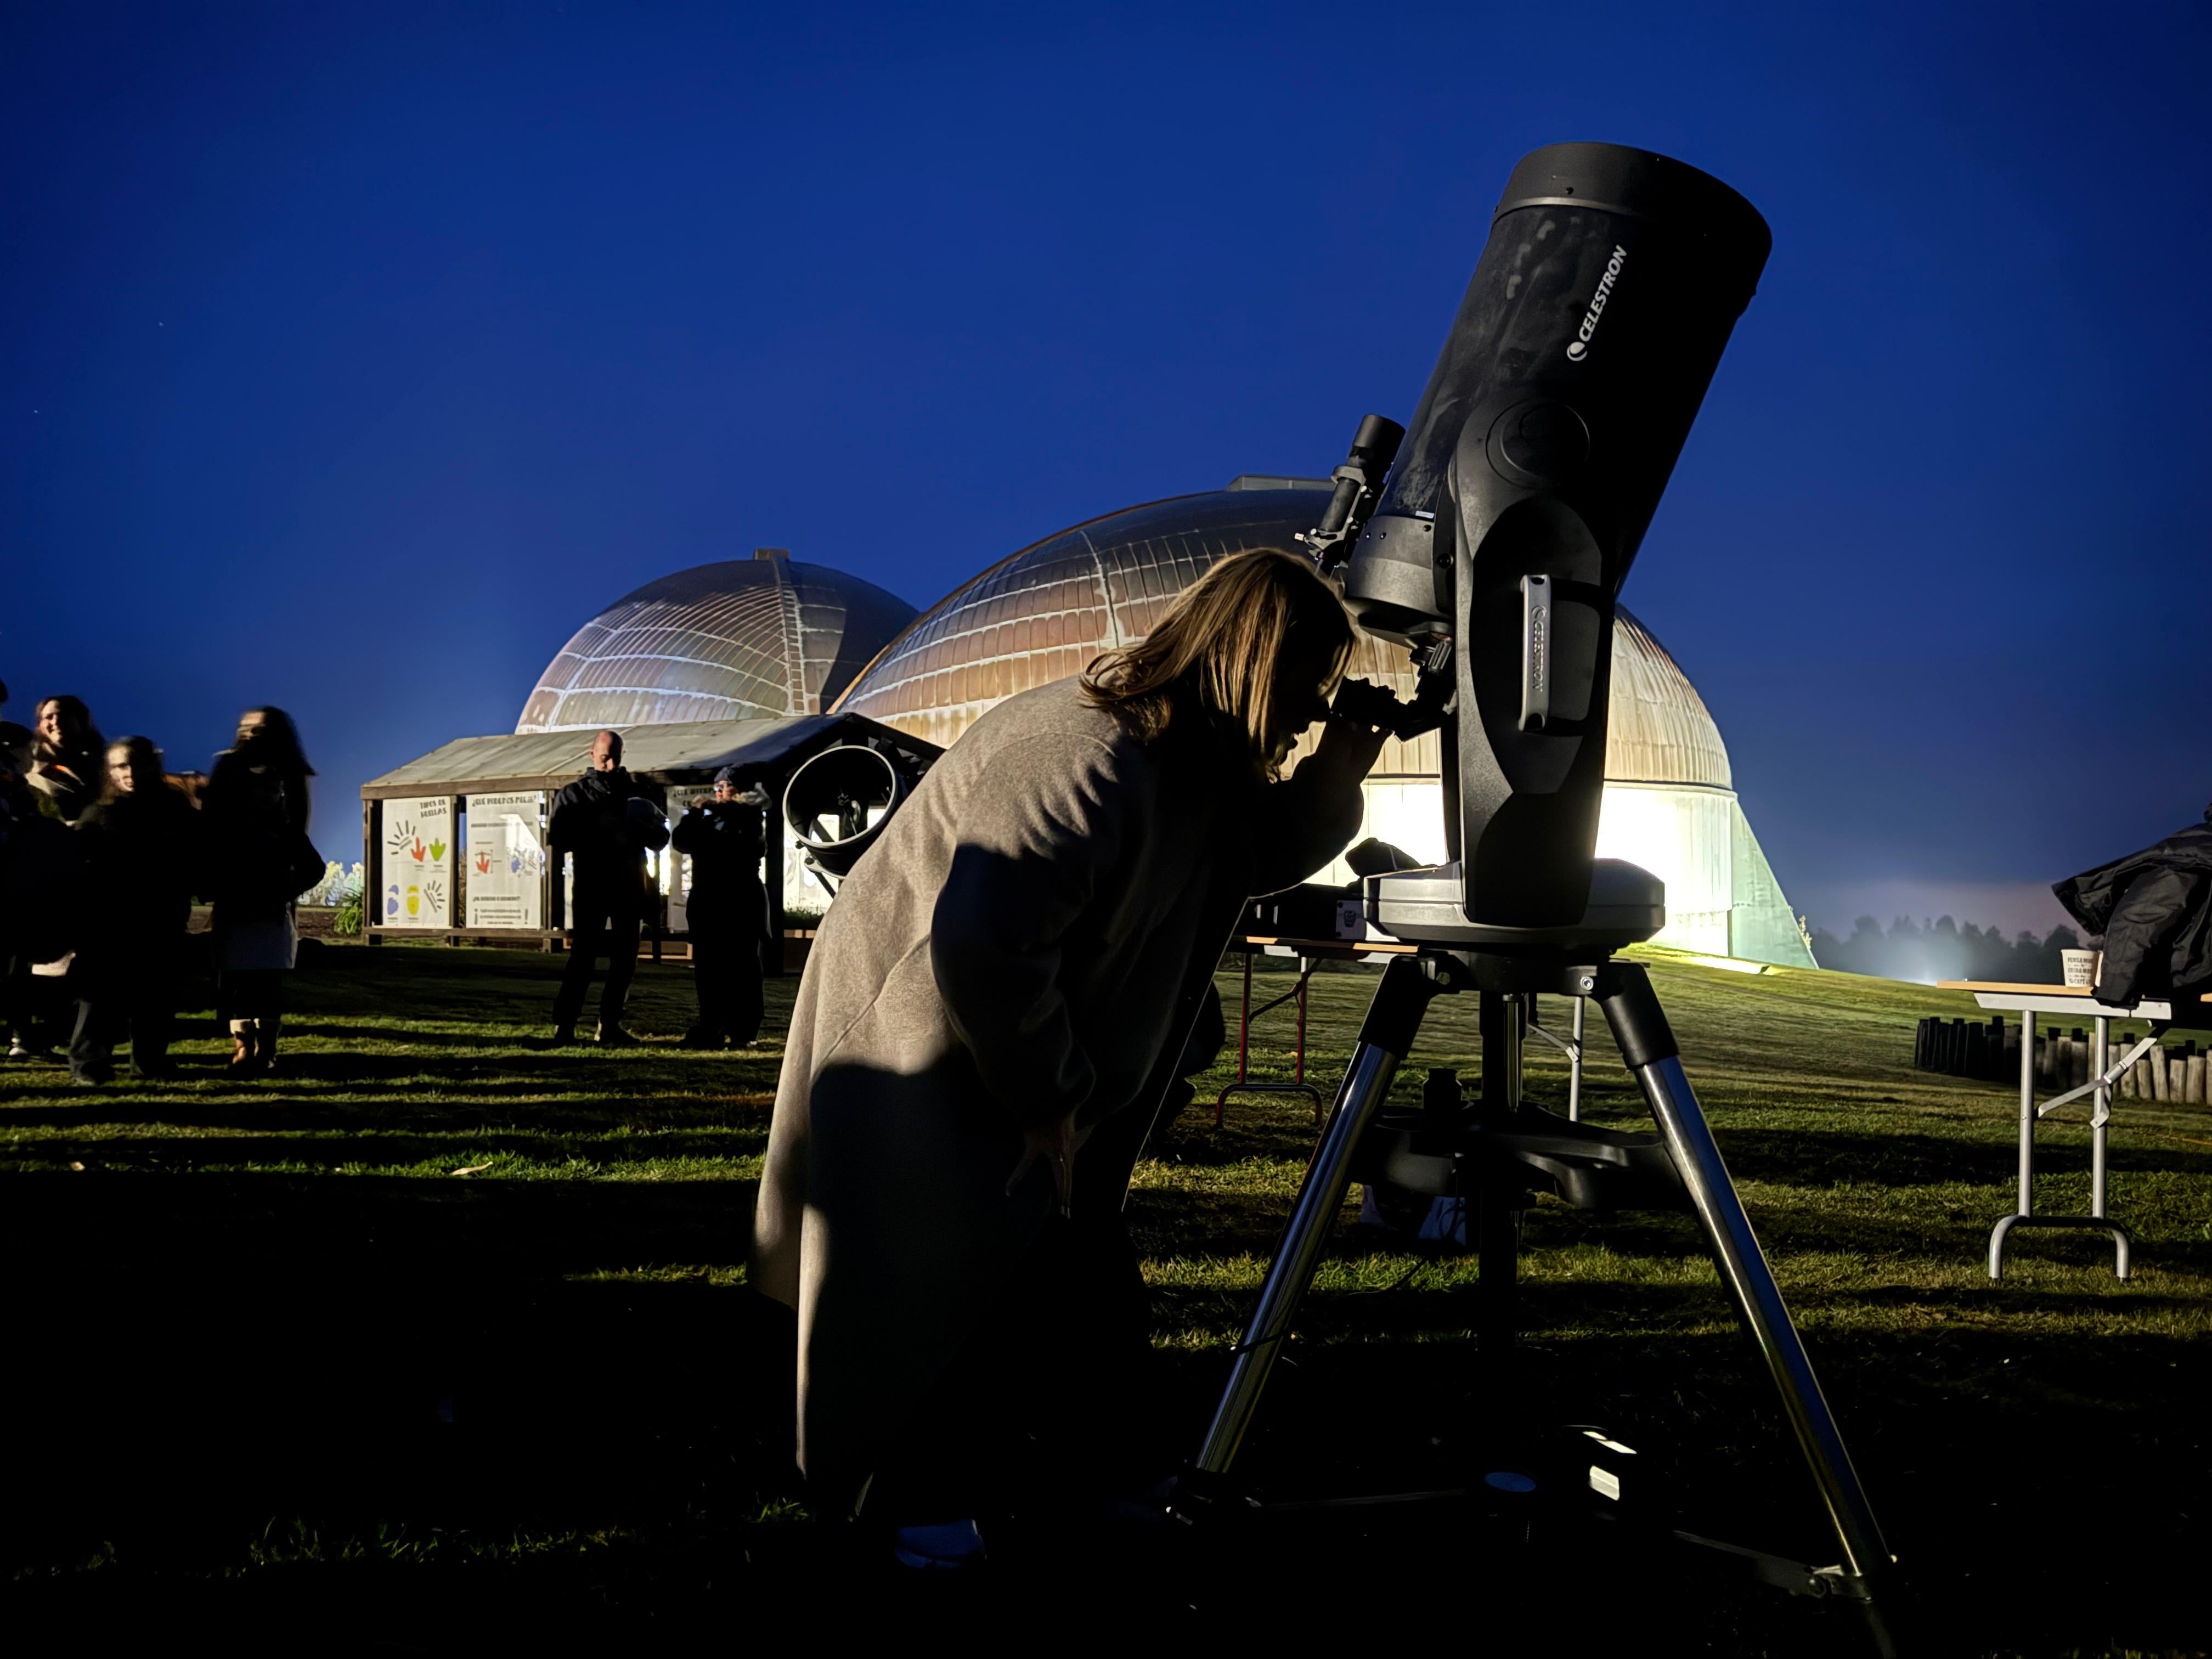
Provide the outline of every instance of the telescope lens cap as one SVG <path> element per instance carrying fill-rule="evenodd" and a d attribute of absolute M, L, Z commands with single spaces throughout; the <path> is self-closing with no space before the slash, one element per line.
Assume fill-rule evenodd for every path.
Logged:
<path fill-rule="evenodd" d="M 1578 475 L 1589 459 L 1590 441 L 1588 428 L 1576 410 L 1561 402 L 1540 398 L 1517 404 L 1505 410 L 1492 425 L 1486 448 L 1493 469 L 1509 483 L 1526 488 L 1553 488 L 1567 483 Z"/>

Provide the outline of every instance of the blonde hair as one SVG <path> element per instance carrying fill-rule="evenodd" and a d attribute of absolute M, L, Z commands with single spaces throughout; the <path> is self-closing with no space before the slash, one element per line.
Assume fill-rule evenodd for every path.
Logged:
<path fill-rule="evenodd" d="M 1354 625 L 1337 595 L 1306 561 L 1282 550 L 1257 550 L 1224 557 L 1181 594 L 1143 641 L 1103 653 L 1087 666 L 1080 682 L 1085 702 L 1117 714 L 1146 743 L 1158 738 L 1181 714 L 1206 712 L 1238 730 L 1259 763 L 1273 770 L 1284 710 L 1281 702 L 1308 689 L 1285 681 L 1290 672 L 1311 670 L 1314 686 L 1327 696 L 1343 676 L 1357 639 Z"/>

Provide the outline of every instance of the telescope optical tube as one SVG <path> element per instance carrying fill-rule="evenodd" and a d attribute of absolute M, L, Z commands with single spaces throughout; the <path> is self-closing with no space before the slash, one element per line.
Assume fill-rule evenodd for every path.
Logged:
<path fill-rule="evenodd" d="M 1753 295 L 1772 240 L 1764 219 L 1741 196 L 1700 171 L 1654 153 L 1611 145 L 1573 143 L 1536 150 L 1517 164 L 1383 495 L 1346 567 L 1345 598 L 1367 631 L 1412 645 L 1452 637 L 1459 678 L 1455 750 L 1444 769 L 1468 921 L 1512 927 L 1571 927 L 1587 906 L 1603 780 L 1614 604 L 1737 318 Z"/>

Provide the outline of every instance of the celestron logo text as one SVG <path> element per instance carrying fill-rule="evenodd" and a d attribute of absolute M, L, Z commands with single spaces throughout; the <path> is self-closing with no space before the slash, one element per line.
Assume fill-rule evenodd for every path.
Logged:
<path fill-rule="evenodd" d="M 1595 295 L 1582 322 L 1576 338 L 1566 347 L 1566 355 L 1571 361 L 1581 362 L 1585 356 L 1626 256 L 1626 247 L 1616 245 L 1599 283 Z"/>

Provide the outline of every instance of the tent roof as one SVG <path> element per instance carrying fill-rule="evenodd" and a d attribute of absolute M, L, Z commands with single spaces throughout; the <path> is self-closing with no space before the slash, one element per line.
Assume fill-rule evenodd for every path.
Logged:
<path fill-rule="evenodd" d="M 703 781 L 725 765 L 770 766 L 837 741 L 887 740 L 909 751 L 934 754 L 934 747 L 863 716 L 840 714 L 616 726 L 624 738 L 624 763 L 632 775 L 653 781 Z M 362 784 L 362 799 L 438 792 L 482 792 L 501 787 L 529 788 L 557 787 L 573 780 L 586 765 L 596 730 L 462 738 Z"/>

